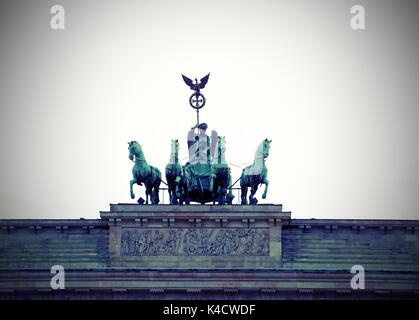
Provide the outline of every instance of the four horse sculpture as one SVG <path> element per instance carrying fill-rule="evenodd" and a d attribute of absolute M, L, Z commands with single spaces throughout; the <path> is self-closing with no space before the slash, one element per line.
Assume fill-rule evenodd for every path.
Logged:
<path fill-rule="evenodd" d="M 171 141 L 171 153 L 170 160 L 165 169 L 166 178 L 169 194 L 170 204 L 189 204 L 191 200 L 188 188 L 188 183 L 194 170 L 193 165 L 188 162 L 183 167 L 179 162 L 178 156 L 179 150 L 179 143 L 177 139 Z M 244 168 L 240 177 L 241 197 L 241 204 L 248 204 L 247 199 L 247 194 L 248 188 L 251 188 L 249 199 L 249 204 L 254 205 L 258 202 L 254 196 L 260 184 L 265 184 L 265 189 L 261 198 L 265 199 L 267 194 L 269 182 L 267 178 L 267 170 L 265 161 L 269 154 L 271 140 L 264 139 L 257 148 L 253 164 Z M 139 185 L 145 184 L 146 200 L 147 205 L 149 202 L 149 196 L 151 196 L 151 204 L 159 204 L 159 188 L 161 181 L 161 174 L 158 168 L 153 167 L 146 162 L 142 149 L 139 143 L 133 140 L 129 143 L 129 159 L 135 161 L 135 165 L 132 169 L 133 178 L 130 182 L 130 186 L 131 198 L 134 199 L 133 186 L 136 182 Z M 220 204 L 232 204 L 233 199 L 230 169 L 225 159 L 225 137 L 217 137 L 215 152 L 210 167 L 210 171 L 209 189 L 212 193 L 212 202 Z M 142 205 L 144 200 L 140 197 L 137 202 Z"/>
<path fill-rule="evenodd" d="M 133 191 L 133 185 L 136 183 L 141 186 L 143 182 L 145 186 L 146 200 L 146 204 L 150 203 L 149 202 L 149 195 L 151 198 L 151 204 L 159 204 L 159 188 L 161 181 L 161 173 L 159 169 L 148 164 L 145 158 L 141 147 L 139 143 L 135 141 L 130 141 L 132 142 L 128 142 L 129 159 L 135 162 L 135 163 L 132 169 L 132 174 L 133 178 L 130 182 L 130 190 L 131 198 L 134 199 L 135 195 Z M 138 200 L 138 204 L 142 204 L 144 200 L 140 197 Z"/>
<path fill-rule="evenodd" d="M 249 204 L 257 204 L 257 200 L 254 196 L 260 184 L 265 184 L 265 189 L 261 198 L 265 199 L 267 194 L 269 182 L 267 178 L 267 169 L 265 164 L 265 160 L 269 155 L 270 144 L 272 140 L 264 139 L 258 147 L 255 154 L 255 159 L 252 165 L 248 166 L 243 169 L 242 174 L 240 179 L 241 193 L 241 204 L 247 204 L 247 192 L 249 187 L 251 188 L 251 192 L 249 198 Z"/>

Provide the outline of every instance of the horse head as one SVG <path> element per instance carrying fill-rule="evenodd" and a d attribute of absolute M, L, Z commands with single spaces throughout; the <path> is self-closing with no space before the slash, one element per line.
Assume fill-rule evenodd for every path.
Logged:
<path fill-rule="evenodd" d="M 263 158 L 265 159 L 269 156 L 270 144 L 273 141 L 271 140 L 265 139 L 263 142 Z"/>
<path fill-rule="evenodd" d="M 140 158 L 140 156 L 142 153 L 141 147 L 139 143 L 136 141 L 130 141 L 129 143 L 128 141 L 129 159 L 133 161 L 134 161 L 134 156 L 138 158 Z"/>
<path fill-rule="evenodd" d="M 218 149 L 224 152 L 225 150 L 225 136 L 218 136 L 217 141 Z"/>
<path fill-rule="evenodd" d="M 213 160 L 213 164 L 225 164 L 225 149 L 226 151 L 225 142 L 225 137 L 223 136 L 218 136 L 217 138 L 216 147 L 214 151 Z"/>
<path fill-rule="evenodd" d="M 171 142 L 171 154 L 177 154 L 179 149 L 179 144 L 178 139 L 172 139 Z"/>

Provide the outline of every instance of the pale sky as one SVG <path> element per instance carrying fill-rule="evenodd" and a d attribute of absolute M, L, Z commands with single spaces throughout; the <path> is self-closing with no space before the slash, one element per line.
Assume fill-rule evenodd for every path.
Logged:
<path fill-rule="evenodd" d="M 128 158 L 127 141 L 136 140 L 142 145 L 147 161 L 163 171 L 170 158 L 170 139 L 180 139 L 181 160 L 187 156 L 186 134 L 195 123 L 196 115 L 187 102 L 192 91 L 182 82 L 181 73 L 193 78 L 212 73 L 204 92 L 207 102 L 200 119 L 226 138 L 226 160 L 240 167 L 231 167 L 234 181 L 240 176 L 241 168 L 251 163 L 258 144 L 265 138 L 272 139 L 270 155 L 266 162 L 270 184 L 267 200 L 261 200 L 261 189 L 256 195 L 261 203 L 281 203 L 293 218 L 336 218 L 419 219 L 419 60 L 419 3 L 415 1 L 333 1 L 258 1 L 254 0 L 234 1 L 102 1 L 83 0 L 29 1 L 0 1 L 0 145 L 1 151 L 0 218 L 99 218 L 99 210 L 108 210 L 108 203 L 133 202 L 128 195 L 132 163 Z M 351 8 L 355 3 L 365 6 L 366 30 L 351 30 Z M 50 7 L 57 3 L 65 8 L 65 30 L 52 30 Z M 144 189 L 136 186 L 136 196 L 144 196 Z"/>

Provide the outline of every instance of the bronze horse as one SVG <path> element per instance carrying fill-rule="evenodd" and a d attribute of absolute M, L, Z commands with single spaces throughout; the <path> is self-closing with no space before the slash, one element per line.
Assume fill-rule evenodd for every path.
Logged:
<path fill-rule="evenodd" d="M 135 163 L 132 169 L 132 174 L 133 178 L 130 182 L 130 190 L 131 198 L 134 199 L 135 195 L 133 191 L 133 185 L 136 183 L 141 186 L 143 182 L 145 186 L 146 200 L 146 204 L 150 203 L 149 202 L 149 197 L 151 197 L 151 204 L 159 204 L 159 188 L 161 181 L 161 174 L 159 169 L 148 164 L 145 159 L 144 154 L 141 147 L 139 143 L 135 141 L 130 141 L 132 142 L 128 142 L 129 159 L 135 162 Z M 144 200 L 140 197 L 137 202 L 140 204 L 143 204 Z"/>
<path fill-rule="evenodd" d="M 255 154 L 255 159 L 252 165 L 248 166 L 243 169 L 242 174 L 240 179 L 241 193 L 241 204 L 247 204 L 247 193 L 249 186 L 251 189 L 249 200 L 249 204 L 257 204 L 257 200 L 254 196 L 260 184 L 265 184 L 265 189 L 262 198 L 265 199 L 267 194 L 269 182 L 267 178 L 267 169 L 265 164 L 265 160 L 269 155 L 270 144 L 272 140 L 264 139 L 258 147 Z"/>
<path fill-rule="evenodd" d="M 170 204 L 177 204 L 180 197 L 179 191 L 177 190 L 181 178 L 183 174 L 183 169 L 179 162 L 178 156 L 179 148 L 179 143 L 177 139 L 175 140 L 171 140 L 171 154 L 169 164 L 166 165 L 165 172 L 168 189 L 169 194 Z"/>
<path fill-rule="evenodd" d="M 226 203 L 231 204 L 233 200 L 234 196 L 232 193 L 231 184 L 231 172 L 229 167 L 225 159 L 225 137 L 218 136 L 211 169 L 211 181 L 213 193 L 213 205 L 217 202 L 222 205 Z"/>

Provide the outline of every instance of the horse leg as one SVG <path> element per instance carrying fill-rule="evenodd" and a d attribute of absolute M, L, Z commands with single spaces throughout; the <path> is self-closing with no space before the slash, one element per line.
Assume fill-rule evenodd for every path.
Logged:
<path fill-rule="evenodd" d="M 170 203 L 175 205 L 178 204 L 177 197 L 178 199 L 177 195 L 176 191 L 175 191 L 172 190 L 172 193 L 170 197 Z M 176 190 L 177 188 L 176 184 L 174 187 L 175 190 Z"/>
<path fill-rule="evenodd" d="M 213 205 L 217 204 L 216 203 L 217 197 L 217 192 L 215 191 L 213 191 Z"/>
<path fill-rule="evenodd" d="M 136 182 L 136 179 L 132 179 L 131 181 L 130 179 L 130 193 L 131 199 L 134 199 L 135 197 L 135 195 L 133 191 L 133 186 Z"/>
<path fill-rule="evenodd" d="M 216 204 L 216 201 L 218 204 L 222 204 L 220 202 L 220 194 L 221 186 L 219 184 L 215 184 L 215 187 L 213 195 L 213 204 Z"/>
<path fill-rule="evenodd" d="M 178 199 L 178 203 L 179 205 L 183 205 L 184 200 L 182 183 L 180 180 L 176 186 L 176 198 Z"/>
<path fill-rule="evenodd" d="M 157 204 L 155 205 L 159 204 L 159 187 L 157 187 L 155 186 L 152 190 L 152 198 L 151 200 L 152 204 Z"/>
<path fill-rule="evenodd" d="M 263 182 L 261 183 L 265 184 L 265 188 L 264 192 L 262 196 L 263 199 L 265 199 L 267 195 L 268 187 L 269 183 L 268 179 L 265 178 Z"/>
<path fill-rule="evenodd" d="M 213 205 L 215 205 L 217 201 L 218 191 L 218 183 L 216 180 L 215 183 L 212 183 L 212 190 L 211 188 L 213 200 Z M 212 177 L 211 178 L 212 180 Z"/>
<path fill-rule="evenodd" d="M 209 191 L 212 192 L 214 187 L 214 181 L 216 177 L 216 174 L 213 172 L 211 172 L 210 177 Z"/>
<path fill-rule="evenodd" d="M 173 180 L 171 184 L 170 183 L 172 192 L 170 199 L 171 199 L 171 204 L 178 204 L 179 192 L 179 178 L 177 175 Z"/>
<path fill-rule="evenodd" d="M 172 198 L 172 190 L 170 182 L 168 181 L 169 179 L 168 180 L 166 175 L 167 186 L 168 188 L 169 199 L 169 203 L 172 204 L 171 200 Z"/>
<path fill-rule="evenodd" d="M 175 180 L 175 195 L 176 199 L 179 199 L 178 203 L 182 204 L 183 200 L 183 191 L 182 180 L 181 176 L 177 176 Z"/>
<path fill-rule="evenodd" d="M 159 199 L 159 190 L 161 182 L 161 176 L 158 171 L 157 171 L 155 176 L 153 178 L 151 184 L 152 200 L 152 204 L 159 204 L 160 200 Z M 173 194 L 173 189 L 172 192 Z"/>
<path fill-rule="evenodd" d="M 149 183 L 146 183 L 145 193 L 146 195 L 146 204 L 149 204 L 149 196 L 151 196 L 152 187 L 151 186 Z"/>
<path fill-rule="evenodd" d="M 257 199 L 253 197 L 255 196 L 253 195 L 255 195 L 258 188 L 258 185 L 256 184 L 252 184 L 251 189 L 250 195 L 249 198 L 249 203 L 252 204 L 257 204 Z"/>
<path fill-rule="evenodd" d="M 170 183 L 169 185 L 168 183 L 169 193 L 170 204 L 177 204 L 177 198 L 176 189 L 177 187 L 175 183 Z"/>
<path fill-rule="evenodd" d="M 230 205 L 232 204 L 234 197 L 232 190 L 232 184 L 230 168 L 228 170 L 228 175 L 226 191 L 226 203 Z"/>
<path fill-rule="evenodd" d="M 152 182 L 150 188 L 150 200 L 151 204 L 158 204 L 159 200 L 159 194 L 158 196 L 159 188 L 154 182 Z"/>
<path fill-rule="evenodd" d="M 226 197 L 227 189 L 225 187 L 221 187 L 220 185 L 219 190 L 219 204 L 224 205 L 226 201 Z"/>
<path fill-rule="evenodd" d="M 189 188 L 189 186 L 188 181 L 186 181 L 183 186 L 183 198 L 184 202 L 186 205 L 190 205 Z"/>
<path fill-rule="evenodd" d="M 242 205 L 246 205 L 247 203 L 247 195 L 248 187 L 245 185 L 241 185 L 241 203 Z"/>
<path fill-rule="evenodd" d="M 231 189 L 229 190 L 229 186 L 231 185 L 231 178 L 229 172 L 228 170 L 224 178 L 224 181 L 222 189 L 222 199 L 223 205 L 227 203 L 228 205 L 228 195 L 227 197 L 228 191 L 232 192 L 231 191 Z"/>

